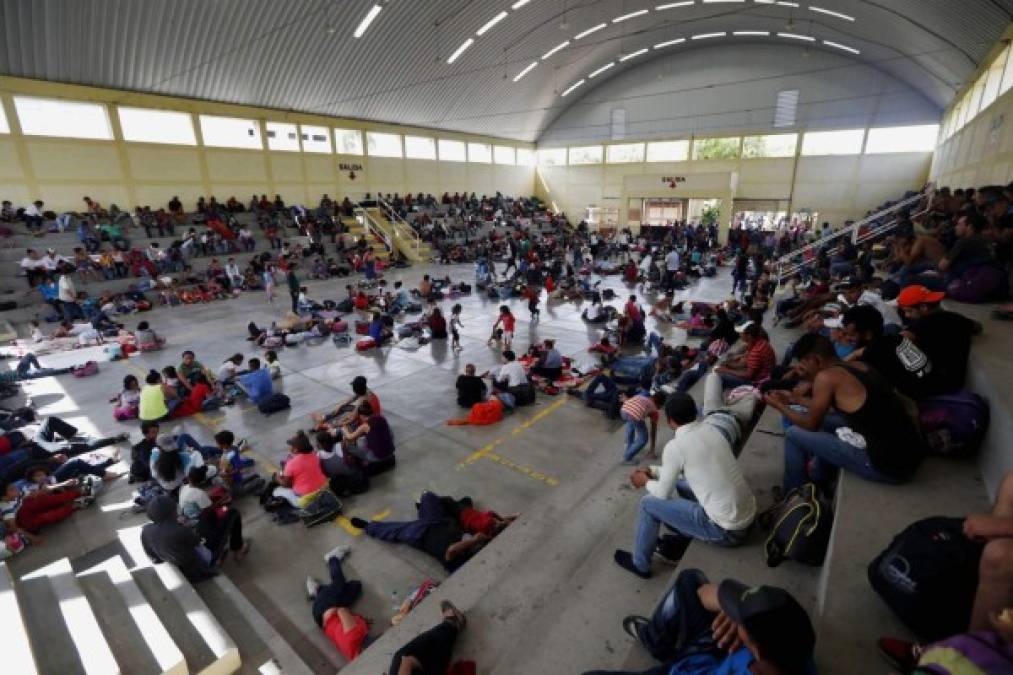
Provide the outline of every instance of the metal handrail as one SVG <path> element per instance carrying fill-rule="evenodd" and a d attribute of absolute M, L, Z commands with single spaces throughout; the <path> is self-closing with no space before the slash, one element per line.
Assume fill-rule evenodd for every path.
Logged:
<path fill-rule="evenodd" d="M 369 233 L 382 241 L 389 254 L 394 254 L 394 248 L 393 242 L 386 231 L 376 223 L 366 208 L 360 205 L 355 208 L 354 212 L 358 220 Z"/>
<path fill-rule="evenodd" d="M 388 215 L 388 220 L 392 225 L 394 230 L 394 234 L 398 239 L 407 238 L 411 247 L 415 249 L 416 254 L 420 253 L 422 242 L 422 238 L 410 224 L 398 215 L 393 206 L 380 196 L 378 195 L 376 200 L 378 205 L 383 207 Z"/>
<path fill-rule="evenodd" d="M 850 235 L 853 243 L 857 244 L 884 233 L 894 228 L 902 221 L 898 218 L 884 224 L 875 225 L 867 232 L 861 233 L 862 228 L 884 217 L 922 200 L 928 193 L 927 189 L 914 195 L 862 219 L 843 229 L 833 232 L 780 257 L 775 261 L 778 271 L 778 284 L 782 284 L 785 278 L 792 276 L 815 262 L 817 252 L 829 244 Z"/>

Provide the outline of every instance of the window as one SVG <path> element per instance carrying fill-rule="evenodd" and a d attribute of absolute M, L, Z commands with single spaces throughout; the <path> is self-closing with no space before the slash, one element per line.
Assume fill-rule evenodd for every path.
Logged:
<path fill-rule="evenodd" d="M 899 127 L 874 128 L 869 130 L 865 153 L 870 154 L 904 152 L 930 152 L 934 150 L 939 129 L 939 124 Z"/>
<path fill-rule="evenodd" d="M 263 149 L 259 125 L 256 121 L 246 119 L 200 115 L 199 119 L 204 145 L 214 147 L 221 147 L 255 149 Z"/>
<path fill-rule="evenodd" d="M 1013 55 L 1012 57 L 1013 51 L 1011 49 L 1007 55 L 999 96 L 1007 91 L 1013 84 Z"/>
<path fill-rule="evenodd" d="M 979 77 L 971 91 L 970 108 L 967 119 L 968 123 L 978 115 L 979 111 L 980 113 L 982 96 L 984 88 L 984 77 Z"/>
<path fill-rule="evenodd" d="M 567 152 L 566 148 L 550 148 L 546 149 L 539 149 L 537 152 L 537 164 L 545 166 L 551 166 L 566 165 L 567 161 Z"/>
<path fill-rule="evenodd" d="M 402 144 L 401 135 L 395 134 L 366 131 L 366 143 L 368 155 L 380 157 L 394 157 L 398 158 L 402 157 Z"/>
<path fill-rule="evenodd" d="M 596 145 L 594 146 L 583 146 L 571 147 L 569 150 L 569 164 L 574 165 L 600 164 L 603 160 L 603 147 Z"/>
<path fill-rule="evenodd" d="M 465 162 L 467 160 L 466 145 L 464 142 L 453 140 L 439 139 L 438 143 L 439 159 L 443 161 Z"/>
<path fill-rule="evenodd" d="M 801 155 L 805 156 L 861 154 L 865 131 L 861 129 L 804 133 Z"/>
<path fill-rule="evenodd" d="M 0 133 L 10 133 L 9 125 L 4 111 L 2 105 L 0 105 Z"/>
<path fill-rule="evenodd" d="M 966 124 L 973 117 L 970 113 L 970 90 L 960 99 L 960 115 L 958 119 L 958 129 L 962 129 Z"/>
<path fill-rule="evenodd" d="M 751 158 L 794 157 L 797 145 L 798 134 L 776 134 L 772 135 L 748 136 L 743 139 L 742 157 Z"/>
<path fill-rule="evenodd" d="M 293 151 L 298 152 L 300 148 L 298 129 L 295 124 L 276 122 L 266 122 L 265 126 L 268 146 L 269 150 L 284 151 Z"/>
<path fill-rule="evenodd" d="M 624 144 L 610 145 L 606 147 L 606 157 L 608 163 L 636 163 L 644 161 L 645 153 L 645 147 L 643 143 Z"/>
<path fill-rule="evenodd" d="M 725 137 L 723 138 L 709 138 L 695 139 L 693 143 L 693 160 L 713 160 L 734 159 L 739 157 L 741 140 L 739 137 Z"/>
<path fill-rule="evenodd" d="M 363 150 L 362 133 L 358 130 L 334 128 L 335 149 L 337 154 L 354 155 L 363 155 Z"/>
<path fill-rule="evenodd" d="M 534 150 L 523 148 L 518 148 L 516 151 L 516 157 L 517 165 L 528 166 L 536 166 L 536 154 Z"/>
<path fill-rule="evenodd" d="M 190 114 L 182 112 L 128 107 L 117 108 L 124 141 L 187 145 L 196 145 L 196 139 Z"/>
<path fill-rule="evenodd" d="M 468 161 L 478 163 L 492 163 L 492 150 L 490 145 L 481 143 L 468 143 Z"/>
<path fill-rule="evenodd" d="M 984 109 L 996 100 L 999 94 L 1003 75 L 1003 71 L 1008 57 L 1009 45 L 996 57 L 987 73 L 981 108 Z"/>
<path fill-rule="evenodd" d="M 331 154 L 330 135 L 326 127 L 302 125 L 300 129 L 301 133 L 302 148 L 304 152 L 312 153 Z"/>
<path fill-rule="evenodd" d="M 431 160 L 436 160 L 436 143 L 435 138 L 414 136 L 405 136 L 404 140 L 405 146 L 405 155 L 407 158 Z"/>
<path fill-rule="evenodd" d="M 688 159 L 689 145 L 689 141 L 684 140 L 680 141 L 675 141 L 653 142 L 647 144 L 647 162 L 667 162 L 684 161 Z"/>
<path fill-rule="evenodd" d="M 494 146 L 494 159 L 496 164 L 505 165 L 514 165 L 516 162 L 516 157 L 515 148 L 508 146 L 498 146 Z"/>
<path fill-rule="evenodd" d="M 112 132 L 105 105 L 99 104 L 20 96 L 14 96 L 14 103 L 22 131 L 25 135 L 34 135 L 106 140 L 112 140 Z"/>

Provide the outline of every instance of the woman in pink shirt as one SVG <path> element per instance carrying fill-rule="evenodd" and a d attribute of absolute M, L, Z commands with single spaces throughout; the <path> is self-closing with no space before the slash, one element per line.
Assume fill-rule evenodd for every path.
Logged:
<path fill-rule="evenodd" d="M 313 449 L 307 436 L 302 430 L 288 441 L 290 457 L 285 463 L 283 473 L 273 475 L 279 485 L 271 494 L 286 500 L 296 508 L 305 507 L 323 489 L 327 487 L 328 481 L 321 467 L 319 458 Z"/>

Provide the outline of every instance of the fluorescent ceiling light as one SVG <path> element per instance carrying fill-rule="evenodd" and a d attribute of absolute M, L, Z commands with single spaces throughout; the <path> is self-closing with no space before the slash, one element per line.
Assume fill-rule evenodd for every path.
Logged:
<path fill-rule="evenodd" d="M 744 0 L 701 0 L 705 4 L 712 4 L 733 3 L 741 3 L 746 1 Z"/>
<path fill-rule="evenodd" d="M 615 62 L 610 62 L 589 74 L 588 78 L 593 78 L 615 66 Z"/>
<path fill-rule="evenodd" d="M 798 8 L 799 4 L 795 2 L 791 2 L 782 0 L 777 0 L 776 4 L 778 5 L 796 8 Z"/>
<path fill-rule="evenodd" d="M 542 55 L 541 59 L 545 60 L 551 57 L 552 55 L 565 48 L 570 44 L 570 40 L 568 40 L 561 43 L 544 54 Z"/>
<path fill-rule="evenodd" d="M 735 36 L 768 36 L 771 34 L 767 31 L 736 31 L 732 33 Z"/>
<path fill-rule="evenodd" d="M 784 38 L 813 42 L 816 39 L 810 36 L 796 34 L 792 33 L 778 32 L 776 36 Z"/>
<path fill-rule="evenodd" d="M 511 9 L 516 10 L 528 4 L 532 0 L 518 0 L 511 5 Z"/>
<path fill-rule="evenodd" d="M 476 35 L 481 36 L 484 34 L 502 20 L 508 16 L 507 11 L 502 11 L 494 17 L 479 29 L 476 31 Z"/>
<path fill-rule="evenodd" d="M 644 48 L 631 53 L 620 57 L 619 60 L 620 62 L 624 62 L 631 59 L 648 52 L 648 48 Z"/>
<path fill-rule="evenodd" d="M 809 6 L 810 11 L 821 13 L 838 18 L 849 21 L 855 21 L 855 17 L 820 7 L 814 6 Z"/>
<path fill-rule="evenodd" d="M 656 6 L 655 9 L 657 11 L 661 11 L 681 7 L 694 5 L 696 0 L 684 0 L 682 1 L 669 3 Z"/>
<path fill-rule="evenodd" d="M 353 38 L 360 38 L 365 32 L 377 16 L 382 11 L 382 6 L 378 4 L 374 4 L 355 30 L 353 34 Z"/>
<path fill-rule="evenodd" d="M 691 40 L 701 40 L 706 39 L 726 36 L 726 32 L 717 32 L 711 33 L 699 34 L 691 36 Z"/>
<path fill-rule="evenodd" d="M 454 63 L 460 56 L 466 50 L 474 43 L 474 38 L 468 38 L 465 42 L 454 51 L 452 55 L 448 58 L 447 63 L 450 64 Z"/>
<path fill-rule="evenodd" d="M 521 79 L 526 75 L 538 65 L 538 61 L 536 60 L 530 64 L 521 71 L 513 78 L 513 82 L 517 82 Z"/>
<path fill-rule="evenodd" d="M 619 16 L 613 19 L 611 23 L 619 23 L 648 13 L 650 11 L 647 9 L 644 9 L 636 11 L 623 15 Z"/>
<path fill-rule="evenodd" d="M 832 41 L 824 40 L 822 44 L 832 47 L 851 53 L 856 54 L 861 54 L 860 50 Z"/>
<path fill-rule="evenodd" d="M 678 38 L 672 40 L 656 44 L 652 47 L 655 49 L 661 49 L 670 46 L 683 43 L 687 40 L 684 38 Z"/>
<path fill-rule="evenodd" d="M 776 0 L 754 0 L 755 3 L 760 4 L 765 4 L 772 5 L 776 4 Z"/>
<path fill-rule="evenodd" d="M 561 96 L 565 97 L 577 88 L 584 84 L 586 81 L 585 79 L 581 79 L 562 92 Z"/>
<path fill-rule="evenodd" d="M 607 27 L 607 23 L 601 23 L 578 34 L 573 38 L 578 40 L 583 38 Z"/>

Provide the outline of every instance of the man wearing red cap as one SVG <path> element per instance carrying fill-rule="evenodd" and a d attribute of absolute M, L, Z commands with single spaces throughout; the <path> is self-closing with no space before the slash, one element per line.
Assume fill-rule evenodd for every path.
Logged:
<path fill-rule="evenodd" d="M 905 333 L 928 357 L 933 365 L 933 379 L 941 394 L 951 392 L 963 387 L 965 381 L 972 336 L 981 332 L 982 328 L 980 324 L 957 313 L 942 309 L 940 305 L 946 294 L 942 291 L 934 292 L 924 286 L 912 285 L 901 290 L 896 302 L 908 322 Z"/>

